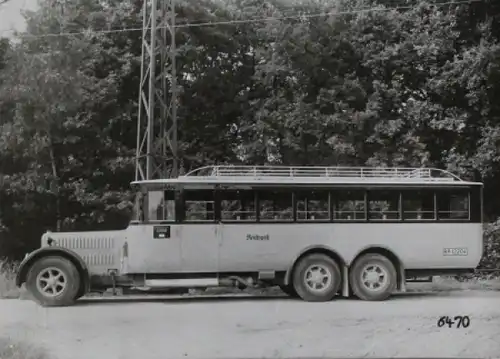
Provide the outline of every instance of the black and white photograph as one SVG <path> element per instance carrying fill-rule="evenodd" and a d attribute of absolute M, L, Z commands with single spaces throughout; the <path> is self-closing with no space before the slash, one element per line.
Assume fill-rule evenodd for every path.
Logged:
<path fill-rule="evenodd" d="M 500 0 L 0 0 L 0 359 L 200 359 L 485 358 L 500 359 Z"/>

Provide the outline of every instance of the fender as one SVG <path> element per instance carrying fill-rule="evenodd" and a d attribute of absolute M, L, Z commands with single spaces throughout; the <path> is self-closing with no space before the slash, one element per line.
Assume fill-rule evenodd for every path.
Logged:
<path fill-rule="evenodd" d="M 395 265 L 403 263 L 400 258 L 395 252 L 384 245 L 377 244 L 375 245 L 367 245 L 363 247 L 354 255 L 353 260 L 354 262 L 362 253 L 372 251 L 376 252 L 381 250 L 388 253 L 389 254 L 394 257 L 394 259 L 398 262 Z M 388 258 L 391 259 L 392 261 L 392 258 Z"/>
<path fill-rule="evenodd" d="M 286 285 L 290 284 L 292 271 L 295 265 L 300 258 L 304 255 L 313 252 L 325 253 L 331 256 L 332 255 L 340 261 L 339 265 L 345 265 L 345 261 L 336 251 L 329 247 L 324 245 L 315 245 L 315 244 L 307 247 L 302 250 L 291 262 L 285 274 L 284 280 L 284 284 Z"/>
<path fill-rule="evenodd" d="M 80 256 L 74 252 L 66 248 L 57 246 L 49 246 L 40 248 L 30 253 L 21 263 L 16 276 L 16 286 L 19 287 L 25 282 L 28 271 L 32 264 L 37 260 L 44 257 L 55 255 L 65 258 L 73 262 L 81 276 L 85 289 L 87 289 L 90 283 L 90 275 L 86 264 Z"/>
<path fill-rule="evenodd" d="M 394 251 L 383 245 L 378 244 L 376 245 L 367 245 L 357 252 L 353 260 L 354 261 L 358 259 L 362 254 L 370 252 L 384 255 L 393 263 L 396 270 L 397 276 L 398 289 L 404 292 L 405 291 L 406 273 L 406 269 L 401 259 Z"/>

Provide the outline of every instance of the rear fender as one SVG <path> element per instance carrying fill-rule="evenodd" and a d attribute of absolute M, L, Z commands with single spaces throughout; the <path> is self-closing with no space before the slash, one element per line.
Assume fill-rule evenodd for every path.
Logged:
<path fill-rule="evenodd" d="M 298 261 L 305 256 L 309 254 L 318 253 L 325 254 L 333 259 L 337 262 L 339 266 L 344 266 L 345 262 L 343 258 L 336 252 L 331 248 L 327 246 L 321 245 L 312 245 L 303 249 L 293 260 L 289 265 L 284 278 L 284 284 L 289 285 L 293 281 L 292 277 L 292 273 Z"/>
<path fill-rule="evenodd" d="M 16 286 L 20 287 L 26 280 L 27 275 L 32 265 L 38 260 L 44 257 L 51 256 L 59 256 L 68 259 L 74 264 L 78 271 L 84 287 L 83 288 L 85 292 L 89 289 L 90 279 L 89 272 L 86 264 L 80 256 L 74 252 L 66 248 L 54 246 L 49 246 L 38 249 L 30 253 L 21 263 L 16 276 Z"/>

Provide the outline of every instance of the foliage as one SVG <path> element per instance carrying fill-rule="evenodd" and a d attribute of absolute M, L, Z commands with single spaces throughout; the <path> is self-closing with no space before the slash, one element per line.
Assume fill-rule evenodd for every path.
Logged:
<path fill-rule="evenodd" d="M 19 298 L 20 294 L 20 290 L 16 287 L 15 282 L 15 277 L 17 270 L 18 266 L 9 261 L 5 259 L 0 258 L 0 299 L 9 298 Z"/>
<path fill-rule="evenodd" d="M 436 8 L 431 2 L 413 1 L 414 8 L 388 10 L 391 1 L 369 2 L 380 11 L 356 12 L 365 3 L 353 0 L 331 1 L 196 0 L 178 3 L 177 23 L 225 22 L 216 26 L 182 26 L 177 29 L 177 54 L 180 152 L 185 169 L 212 163 L 276 163 L 289 164 L 434 166 L 448 168 L 466 178 L 485 181 L 485 213 L 488 221 L 495 221 L 500 215 L 500 151 L 500 48 L 498 27 L 499 9 L 494 1 Z M 41 233 L 47 229 L 73 230 L 124 228 L 132 205 L 128 182 L 133 178 L 141 47 L 141 31 L 99 33 L 91 31 L 142 27 L 140 0 L 115 1 L 65 0 L 58 8 L 44 1 L 36 12 L 27 13 L 28 32 L 39 37 L 21 36 L 12 43 L 0 41 L 0 252 L 16 259 L 38 246 Z M 482 264 L 489 267 L 498 265 L 498 241 L 494 223 L 486 232 L 487 253 Z M 60 32 L 79 32 L 71 36 L 42 36 Z M 325 14 L 317 17 L 298 16 L 306 13 Z M 275 20 L 253 21 L 265 17 Z"/>
<path fill-rule="evenodd" d="M 479 267 L 489 269 L 500 269 L 500 221 L 497 220 L 496 222 L 485 225 L 484 232 L 485 239 L 483 257 Z"/>

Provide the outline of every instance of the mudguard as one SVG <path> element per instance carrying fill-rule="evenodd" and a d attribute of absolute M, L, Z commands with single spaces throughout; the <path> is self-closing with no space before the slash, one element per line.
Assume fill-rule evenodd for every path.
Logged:
<path fill-rule="evenodd" d="M 338 259 L 338 264 L 344 266 L 346 261 L 335 251 L 331 248 L 327 246 L 321 245 L 310 245 L 309 247 L 303 248 L 297 256 L 293 260 L 290 264 L 285 274 L 284 280 L 284 284 L 287 285 L 292 282 L 292 277 L 291 279 L 293 269 L 300 258 L 306 255 L 313 253 L 321 253 L 326 254 Z"/>
<path fill-rule="evenodd" d="M 40 248 L 30 253 L 21 263 L 16 276 L 16 286 L 19 287 L 25 282 L 28 271 L 32 264 L 37 260 L 43 257 L 55 255 L 63 257 L 73 262 L 82 278 L 81 277 L 86 289 L 88 287 L 90 280 L 89 272 L 86 264 L 80 256 L 67 248 L 55 246 L 49 246 Z"/>

